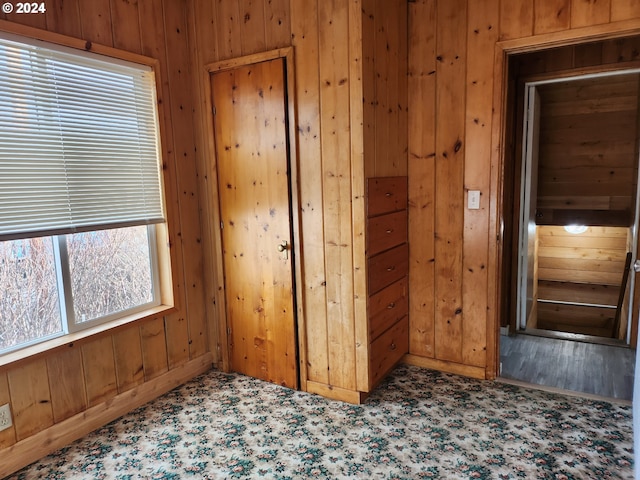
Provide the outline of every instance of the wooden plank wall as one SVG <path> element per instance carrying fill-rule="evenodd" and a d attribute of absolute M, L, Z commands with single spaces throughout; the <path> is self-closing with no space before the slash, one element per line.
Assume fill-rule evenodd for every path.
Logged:
<path fill-rule="evenodd" d="M 590 227 L 583 234 L 572 234 L 565 231 L 564 227 L 556 226 L 539 226 L 537 230 L 539 243 L 538 254 L 538 281 L 549 281 L 620 286 L 627 249 L 629 228 L 621 227 Z M 605 302 L 609 305 L 615 305 L 617 301 L 617 291 L 612 302 Z"/>
<path fill-rule="evenodd" d="M 633 221 L 637 175 L 638 74 L 634 74 L 542 85 L 538 89 L 541 100 L 541 118 L 537 207 L 537 223 L 545 225 L 565 225 L 572 224 L 629 226 Z"/>
<path fill-rule="evenodd" d="M 538 273 L 538 307 L 537 324 L 533 327 L 610 337 L 624 269 L 625 259 L 628 248 L 630 229 L 626 227 L 590 227 L 583 234 L 573 234 L 566 232 L 563 226 L 538 226 L 537 231 L 539 247 L 537 255 Z"/>
<path fill-rule="evenodd" d="M 525 46 L 529 36 L 532 44 L 551 32 L 574 33 L 576 41 L 590 32 L 588 27 L 620 21 L 640 21 L 640 3 L 623 0 L 588 2 L 581 0 L 488 0 L 482 1 L 417 0 L 409 3 L 409 138 L 410 246 L 410 359 L 417 363 L 477 375 L 484 373 L 491 379 L 495 374 L 495 334 L 498 306 L 492 297 L 499 265 L 490 248 L 495 234 L 491 228 L 494 202 L 501 193 L 490 177 L 492 149 L 498 148 L 497 139 L 492 139 L 492 98 L 500 92 L 493 92 L 495 43 L 500 40 L 521 39 Z M 626 43 L 612 40 L 592 51 L 585 47 L 570 49 L 570 63 L 594 64 L 601 63 L 610 50 L 619 50 L 619 56 L 637 56 L 637 52 L 620 50 Z M 465 208 L 466 191 L 476 189 L 481 191 L 481 210 L 471 211 Z M 556 66 L 549 64 L 547 70 L 557 70 Z"/>
<path fill-rule="evenodd" d="M 389 1 L 363 0 L 362 16 L 363 30 L 362 46 L 363 52 L 364 147 L 365 177 L 398 176 L 407 174 L 407 153 L 408 89 L 407 74 L 408 64 L 407 3 L 403 1 Z"/>
<path fill-rule="evenodd" d="M 539 266 L 538 291 L 538 307 L 537 324 L 533 327 L 610 337 L 624 269 L 625 256 L 630 247 L 630 229 L 626 227 L 589 227 L 587 231 L 579 235 L 567 233 L 562 226 L 538 226 L 537 233 L 539 244 L 537 262 Z M 549 303 L 544 300 L 549 301 L 563 303 Z"/>
<path fill-rule="evenodd" d="M 202 261 L 202 247 L 196 169 L 192 90 L 186 87 L 192 84 L 187 23 L 187 1 L 139 0 L 135 2 L 124 0 L 71 0 L 47 3 L 47 13 L 40 15 L 2 15 L 3 20 L 28 25 L 155 58 L 160 62 L 162 89 L 158 93 L 163 115 L 163 158 L 169 181 L 166 185 L 170 243 L 175 252 L 173 279 L 177 286 L 176 311 L 167 317 L 130 325 L 109 333 L 86 339 L 24 361 L 0 367 L 0 403 L 10 402 L 15 426 L 0 433 L 0 478 L 8 473 L 7 469 L 21 461 L 30 462 L 57 446 L 91 430 L 197 373 L 210 367 L 212 359 L 208 339 Z"/>
<path fill-rule="evenodd" d="M 294 45 L 296 99 L 298 164 L 303 275 L 305 337 L 309 339 L 305 349 L 307 380 L 315 384 L 355 391 L 357 387 L 356 363 L 358 326 L 366 322 L 366 293 L 364 245 L 364 180 L 367 175 L 406 175 L 407 127 L 406 71 L 407 49 L 406 26 L 407 5 L 405 1 L 360 0 L 349 2 L 342 0 L 273 0 L 269 2 L 249 2 L 238 0 L 193 0 L 191 27 L 197 43 L 193 57 L 197 70 L 209 63 Z M 201 122 L 196 128 L 202 146 L 207 133 L 204 129 L 206 112 L 200 111 Z M 215 187 L 208 180 L 201 185 L 209 197 L 215 197 Z M 202 105 L 206 84 L 199 85 Z M 215 232 L 215 225 L 205 223 L 204 228 Z M 209 170 L 216 165 L 209 161 Z"/>

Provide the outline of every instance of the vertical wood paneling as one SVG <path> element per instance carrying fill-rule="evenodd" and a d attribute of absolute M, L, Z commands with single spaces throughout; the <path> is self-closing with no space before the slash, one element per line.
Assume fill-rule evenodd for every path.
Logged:
<path fill-rule="evenodd" d="M 50 379 L 56 379 L 50 383 L 50 388 L 54 422 L 57 423 L 70 417 L 86 409 L 87 407 L 87 399 L 84 384 L 84 380 L 81 350 L 80 348 L 71 347 L 69 350 L 65 350 L 47 359 L 47 372 Z"/>
<path fill-rule="evenodd" d="M 265 23 L 265 48 L 268 50 L 284 47 L 290 45 L 291 41 L 291 27 L 289 5 L 289 0 L 267 0 L 264 6 L 265 11 L 264 15 Z"/>
<path fill-rule="evenodd" d="M 202 76 L 202 66 L 219 60 L 218 49 L 218 30 L 216 1 L 211 0 L 209 1 L 198 1 L 192 2 L 193 30 L 193 41 L 196 43 L 194 49 L 196 53 L 195 61 L 198 62 L 192 66 L 196 76 Z"/>
<path fill-rule="evenodd" d="M 318 9 L 317 1 L 291 0 L 292 41 L 295 48 L 296 92 L 298 123 L 298 132 L 297 141 L 299 152 L 299 186 L 301 210 L 301 226 L 304 244 L 303 257 L 304 285 L 298 287 L 304 289 L 304 297 L 307 331 L 307 371 L 309 380 L 325 384 L 329 384 L 329 368 L 326 282 L 324 256 L 323 191 L 322 166 L 320 107 L 320 79 L 318 73 L 319 50 Z"/>
<path fill-rule="evenodd" d="M 121 393 L 143 383 L 144 381 L 144 369 L 142 355 L 140 332 L 140 328 L 133 327 L 117 332 L 113 337 L 116 373 L 118 392 Z"/>
<path fill-rule="evenodd" d="M 51 31 L 78 38 L 82 38 L 82 32 L 80 19 L 79 0 L 66 0 L 63 2 L 57 2 L 47 5 L 46 18 L 47 29 Z"/>
<path fill-rule="evenodd" d="M 369 390 L 369 332 L 367 318 L 367 294 L 366 247 L 365 230 L 366 226 L 365 205 L 365 194 L 364 133 L 364 124 L 363 85 L 362 78 L 365 73 L 363 69 L 363 4 L 358 0 L 349 3 L 349 28 L 348 32 L 349 46 L 349 81 L 351 140 L 351 174 L 353 257 L 354 323 L 354 329 L 356 353 L 356 389 L 363 391 Z"/>
<path fill-rule="evenodd" d="M 12 425 L 11 427 L 0 432 L 0 449 L 8 447 L 16 443 L 16 436 L 15 425 Z M 9 387 L 7 378 L 7 374 L 4 372 L 0 372 L 0 406 L 10 402 L 11 398 L 10 397 Z M 12 412 L 13 415 L 13 409 Z"/>
<path fill-rule="evenodd" d="M 169 369 L 179 365 L 204 352 L 206 343 L 206 330 L 204 306 L 204 278 L 201 260 L 191 252 L 201 250 L 201 235 L 199 209 L 199 200 L 196 180 L 198 175 L 195 159 L 195 139 L 193 129 L 193 96 L 188 88 L 174 88 L 170 93 L 170 111 L 172 120 L 177 179 L 180 219 L 180 239 L 182 243 L 183 260 L 185 276 L 191 280 L 185 283 L 185 310 L 169 316 L 166 320 L 167 336 L 172 340 L 167 344 L 168 350 Z M 169 64 L 168 79 L 170 85 L 192 85 L 186 10 L 186 0 L 167 2 L 165 6 L 165 24 L 167 56 L 174 60 Z M 190 355 L 190 348 L 194 349 L 195 355 Z"/>
<path fill-rule="evenodd" d="M 434 303 L 435 257 L 434 237 L 435 197 L 435 142 L 436 120 L 436 22 L 437 0 L 419 0 L 409 5 L 409 106 L 409 147 L 408 164 L 410 261 L 409 265 L 410 305 L 409 319 L 410 325 L 410 353 L 421 356 L 435 357 Z"/>
<path fill-rule="evenodd" d="M 608 23 L 610 20 L 610 11 L 611 9 L 610 0 L 571 0 L 571 27 L 574 28 L 584 27 L 599 24 Z"/>
<path fill-rule="evenodd" d="M 389 53 L 391 49 L 389 45 L 391 32 L 389 26 L 390 17 L 393 9 L 392 1 L 386 2 L 376 2 L 375 27 L 375 43 L 374 68 L 375 90 L 375 105 L 374 112 L 376 125 L 374 143 L 374 171 L 368 175 L 379 176 L 386 174 L 381 171 L 386 164 L 392 149 L 394 132 L 391 131 L 393 107 L 391 103 L 394 95 L 390 91 L 391 86 L 390 79 L 395 72 L 391 72 L 392 62 Z"/>
<path fill-rule="evenodd" d="M 161 83 L 158 93 L 161 115 L 163 158 L 168 180 L 165 185 L 171 249 L 178 254 L 173 258 L 172 272 L 177 294 L 175 299 L 177 311 L 167 322 L 166 331 L 163 318 L 148 322 L 141 327 L 137 325 L 86 343 L 81 347 L 43 355 L 42 360 L 20 367 L 6 367 L 7 374 L 0 374 L 0 402 L 5 403 L 10 390 L 16 428 L 0 432 L 0 448 L 16 442 L 16 430 L 20 439 L 44 430 L 53 423 L 82 412 L 88 406 L 95 405 L 144 383 L 166 372 L 171 358 L 171 369 L 183 365 L 187 360 L 205 354 L 208 350 L 204 295 L 199 209 L 197 194 L 198 173 L 195 167 L 194 156 L 192 69 L 186 14 L 190 0 L 173 1 L 141 0 L 65 0 L 47 5 L 47 15 L 15 15 L 8 20 L 27 25 L 34 25 L 59 33 L 149 56 L 158 60 Z M 217 0 L 208 2 L 214 15 Z M 213 29 L 209 38 L 218 39 Z M 183 256 L 183 245 L 189 250 Z"/>
<path fill-rule="evenodd" d="M 396 4 L 399 11 L 398 22 L 395 27 L 398 33 L 398 67 L 395 73 L 398 79 L 397 100 L 398 123 L 396 128 L 398 135 L 396 167 L 394 171 L 394 175 L 406 176 L 408 172 L 408 117 L 409 103 L 408 99 L 409 91 L 408 83 L 409 61 L 408 49 L 409 37 L 409 32 L 408 3 L 401 0 Z"/>
<path fill-rule="evenodd" d="M 377 15 L 376 0 L 362 0 L 362 50 L 363 74 L 362 78 L 363 88 L 363 111 L 364 163 L 365 176 L 370 177 L 375 176 L 376 154 L 376 138 L 377 130 L 376 114 L 377 110 L 376 105 L 376 36 L 377 32 L 376 25 Z"/>
<path fill-rule="evenodd" d="M 239 0 L 240 15 L 241 21 L 241 47 L 243 55 L 266 50 L 265 20 L 264 0 Z"/>
<path fill-rule="evenodd" d="M 533 34 L 534 10 L 534 0 L 501 0 L 500 5 L 500 39 L 505 40 L 529 36 Z"/>
<path fill-rule="evenodd" d="M 83 370 L 84 368 L 86 390 L 88 406 L 93 406 L 114 397 L 117 393 L 117 386 L 113 345 L 112 338 L 107 336 L 100 338 L 82 346 Z"/>
<path fill-rule="evenodd" d="M 348 5 L 338 0 L 324 0 L 318 3 L 320 96 L 321 106 L 322 156 L 323 206 L 325 233 L 325 253 L 328 329 L 329 371 L 329 383 L 346 389 L 355 390 L 355 349 L 353 303 L 344 299 L 353 299 L 353 272 L 351 208 L 351 170 L 350 151 L 344 147 L 350 145 L 349 111 L 343 107 L 350 102 L 349 92 Z"/>
<path fill-rule="evenodd" d="M 437 14 L 437 89 L 436 112 L 437 116 L 436 141 L 436 170 L 435 251 L 435 262 L 436 281 L 435 286 L 436 308 L 435 316 L 436 356 L 440 359 L 457 362 L 462 362 L 462 303 L 462 261 L 464 197 L 465 111 L 466 37 L 458 32 L 466 32 L 466 0 L 456 0 L 448 2 L 439 2 Z"/>
<path fill-rule="evenodd" d="M 53 425 L 53 414 L 45 359 L 39 359 L 10 370 L 7 375 L 11 401 L 11 406 L 17 441 L 22 440 L 39 431 Z"/>
<path fill-rule="evenodd" d="M 102 45 L 113 46 L 112 24 L 110 6 L 110 0 L 95 0 L 89 1 L 85 0 L 80 2 L 80 14 L 82 30 L 82 38 Z"/>
<path fill-rule="evenodd" d="M 640 0 L 610 0 L 611 6 L 611 22 L 626 20 L 636 18 L 640 18 Z"/>
<path fill-rule="evenodd" d="M 17 6 L 11 14 L 6 14 L 6 19 L 9 21 L 19 23 L 33 27 L 42 29 L 46 29 L 46 14 L 37 13 L 33 14 L 17 13 Z M 14 6 L 16 5 L 12 2 Z"/>
<path fill-rule="evenodd" d="M 242 41 L 240 17 L 240 8 L 238 4 L 238 0 L 217 0 L 217 24 L 216 28 L 218 35 L 218 39 L 219 59 L 226 59 L 242 56 Z"/>
<path fill-rule="evenodd" d="M 152 321 L 145 322 L 140 328 L 141 339 L 145 381 L 148 381 L 168 371 L 168 355 L 166 345 L 166 339 L 163 319 L 159 318 Z"/>
<path fill-rule="evenodd" d="M 141 51 L 140 28 L 138 5 L 137 1 L 123 0 L 111 0 L 111 15 L 112 21 L 113 43 L 114 47 L 125 50 L 138 53 Z"/>
<path fill-rule="evenodd" d="M 488 301 L 489 227 L 489 202 L 491 181 L 490 172 L 486 165 L 490 163 L 493 101 L 492 96 L 487 93 L 493 90 L 493 65 L 483 59 L 483 52 L 491 51 L 498 38 L 498 0 L 490 0 L 481 4 L 474 2 L 469 3 L 467 35 L 466 109 L 465 149 L 465 168 L 464 172 L 465 192 L 471 189 L 481 191 L 480 210 L 464 209 L 463 309 L 463 364 L 482 367 L 486 365 L 486 358 Z"/>
<path fill-rule="evenodd" d="M 534 34 L 541 34 L 568 29 L 570 26 L 571 0 L 534 0 L 534 9 L 535 13 L 534 26 Z"/>

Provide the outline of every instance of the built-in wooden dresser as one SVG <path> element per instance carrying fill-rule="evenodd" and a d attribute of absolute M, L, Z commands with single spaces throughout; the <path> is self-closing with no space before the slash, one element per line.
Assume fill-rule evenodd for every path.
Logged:
<path fill-rule="evenodd" d="M 369 367 L 369 384 L 372 389 L 398 362 L 408 351 L 408 215 L 407 176 L 396 177 L 376 177 L 367 179 L 367 210 L 366 245 L 368 288 Z"/>

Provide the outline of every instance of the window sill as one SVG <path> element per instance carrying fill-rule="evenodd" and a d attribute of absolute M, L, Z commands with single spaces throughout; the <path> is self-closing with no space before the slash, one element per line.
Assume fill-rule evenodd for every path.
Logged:
<path fill-rule="evenodd" d="M 81 331 L 64 335 L 2 355 L 0 355 L 0 368 L 16 363 L 33 359 L 39 356 L 50 353 L 57 349 L 65 347 L 71 347 L 76 343 L 90 338 L 100 334 L 114 333 L 114 331 L 135 322 L 141 322 L 154 319 L 171 313 L 176 310 L 174 306 L 160 305 L 137 313 L 125 316 L 109 322 L 91 327 Z"/>

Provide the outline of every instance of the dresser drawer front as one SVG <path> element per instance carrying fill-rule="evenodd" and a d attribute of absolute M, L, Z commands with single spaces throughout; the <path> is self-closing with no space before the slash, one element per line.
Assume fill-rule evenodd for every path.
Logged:
<path fill-rule="evenodd" d="M 371 341 L 375 339 L 400 319 L 408 314 L 408 300 L 407 291 L 408 281 L 406 276 L 404 278 L 390 285 L 369 298 L 369 338 Z"/>
<path fill-rule="evenodd" d="M 400 279 L 408 274 L 408 245 L 404 244 L 380 254 L 368 260 L 368 290 L 370 295 L 379 291 L 383 288 Z"/>
<path fill-rule="evenodd" d="M 407 242 L 407 210 L 397 212 L 367 219 L 367 255 L 372 256 L 396 246 Z"/>
<path fill-rule="evenodd" d="M 370 217 L 392 212 L 406 209 L 408 202 L 408 189 L 406 176 L 399 176 L 397 177 L 383 177 L 369 178 L 367 181 L 367 216 Z"/>
<path fill-rule="evenodd" d="M 378 383 L 397 363 L 408 351 L 408 317 L 404 317 L 392 327 L 371 343 L 370 354 L 370 380 L 372 386 Z"/>

